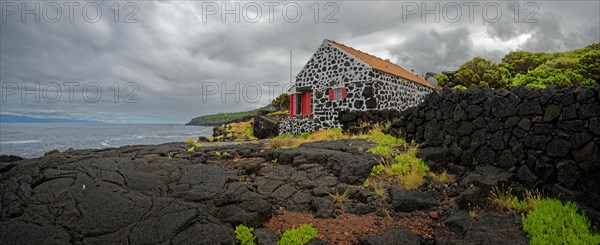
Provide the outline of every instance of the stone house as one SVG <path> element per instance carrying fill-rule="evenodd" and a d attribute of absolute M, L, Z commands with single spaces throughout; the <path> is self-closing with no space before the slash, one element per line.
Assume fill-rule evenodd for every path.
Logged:
<path fill-rule="evenodd" d="M 402 111 L 419 103 L 435 88 L 422 78 L 391 62 L 330 40 L 324 40 L 322 44 L 298 74 L 295 83 L 290 89 L 290 115 L 281 119 L 279 123 L 279 133 L 287 133 L 298 134 L 326 128 L 341 127 L 339 120 L 340 111 L 396 110 Z"/>

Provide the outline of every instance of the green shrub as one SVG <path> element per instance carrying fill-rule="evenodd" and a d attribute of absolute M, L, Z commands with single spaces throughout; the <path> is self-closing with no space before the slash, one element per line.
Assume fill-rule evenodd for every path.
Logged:
<path fill-rule="evenodd" d="M 438 86 L 444 86 L 448 81 L 449 83 L 449 77 L 444 74 L 439 74 L 434 76 L 438 83 Z"/>
<path fill-rule="evenodd" d="M 467 88 L 465 86 L 461 85 L 457 85 L 453 87 L 453 89 L 466 90 Z"/>
<path fill-rule="evenodd" d="M 247 227 L 246 226 L 239 224 L 241 225 L 236 226 L 235 232 L 236 236 L 236 240 L 238 244 L 245 245 L 253 245 L 257 244 L 254 241 L 256 237 L 255 236 L 252 232 L 255 228 Z"/>
<path fill-rule="evenodd" d="M 528 234 L 531 244 L 600 244 L 600 235 L 591 230 L 591 225 L 584 213 L 579 213 L 577 204 L 569 201 L 564 204 L 561 201 L 553 199 L 543 199 L 525 216 L 523 216 L 523 230 Z"/>
<path fill-rule="evenodd" d="M 302 245 L 307 243 L 313 238 L 318 236 L 318 232 L 312 225 L 308 224 L 302 224 L 297 228 L 293 228 L 284 232 L 278 244 L 283 245 Z"/>

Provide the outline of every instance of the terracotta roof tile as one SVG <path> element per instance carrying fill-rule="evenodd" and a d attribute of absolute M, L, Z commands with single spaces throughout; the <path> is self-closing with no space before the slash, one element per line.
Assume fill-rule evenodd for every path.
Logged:
<path fill-rule="evenodd" d="M 327 41 L 348 53 L 352 55 L 366 63 L 374 69 L 383 72 L 406 79 L 425 86 L 429 88 L 433 88 L 434 87 L 422 78 L 411 73 L 400 66 L 372 55 L 353 48 L 347 46 L 336 42 L 331 40 L 327 40 Z"/>

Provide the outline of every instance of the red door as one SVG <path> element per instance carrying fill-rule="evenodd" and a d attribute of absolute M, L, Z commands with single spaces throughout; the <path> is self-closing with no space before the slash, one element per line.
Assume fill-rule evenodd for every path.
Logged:
<path fill-rule="evenodd" d="M 296 94 L 291 94 L 290 97 L 290 115 L 292 116 L 296 115 Z"/>
<path fill-rule="evenodd" d="M 310 104 L 311 98 L 311 93 L 310 91 L 308 92 L 304 92 L 300 95 L 302 96 L 301 103 L 302 101 L 301 110 L 301 114 L 304 115 L 309 115 L 311 112 L 311 102 Z"/>

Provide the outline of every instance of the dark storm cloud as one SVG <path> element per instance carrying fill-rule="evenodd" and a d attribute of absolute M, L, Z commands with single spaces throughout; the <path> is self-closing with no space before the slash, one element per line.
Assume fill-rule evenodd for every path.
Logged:
<path fill-rule="evenodd" d="M 467 60 L 471 58 L 472 52 L 473 42 L 470 37 L 470 31 L 465 26 L 450 30 L 441 32 L 433 30 L 419 34 L 410 38 L 398 45 L 391 48 L 390 52 L 397 55 L 398 63 L 403 65 L 406 68 L 414 69 L 420 73 L 431 71 L 432 66 L 439 71 L 455 69 Z"/>
<path fill-rule="evenodd" d="M 140 23 L 114 23 L 109 6 L 115 2 L 102 2 L 103 16 L 97 23 L 84 22 L 78 14 L 73 24 L 66 21 L 64 16 L 58 23 L 34 22 L 21 23 L 19 15 L 8 16 L 8 21 L 0 24 L 0 82 L 58 82 L 98 83 L 103 91 L 102 100 L 92 104 L 82 99 L 81 90 L 73 102 L 39 103 L 23 102 L 15 95 L 0 105 L 0 113 L 6 113 L 121 122 L 184 122 L 197 115 L 227 111 L 237 111 L 264 106 L 272 99 L 267 95 L 281 93 L 289 79 L 289 50 L 293 51 L 293 77 L 298 72 L 324 39 L 332 39 L 380 56 L 398 61 L 403 67 L 416 69 L 419 73 L 455 69 L 465 61 L 477 55 L 498 61 L 506 51 L 517 49 L 529 49 L 537 51 L 551 51 L 578 48 L 599 40 L 597 11 L 598 3 L 580 2 L 574 4 L 540 3 L 539 23 L 534 25 L 511 22 L 513 16 L 506 16 L 494 24 L 484 23 L 479 15 L 473 24 L 463 19 L 457 23 L 422 21 L 418 15 L 403 19 L 401 2 L 338 2 L 337 23 L 322 23 L 329 10 L 320 2 L 319 23 L 313 23 L 314 13 L 309 8 L 314 2 L 299 2 L 303 12 L 300 22 L 292 23 L 283 20 L 282 6 L 291 2 L 281 2 L 274 12 L 275 22 L 269 23 L 264 6 L 261 22 L 249 23 L 241 19 L 240 23 L 234 23 L 229 15 L 227 23 L 221 23 L 221 15 L 208 16 L 206 24 L 202 20 L 202 1 L 147 1 L 135 2 L 140 11 L 134 16 Z M 234 88 L 238 82 L 241 89 L 246 85 L 259 84 L 263 90 L 259 100 L 248 101 L 256 92 L 248 89 L 237 104 L 230 94 L 224 104 L 219 93 L 203 98 L 203 85 L 210 84 Z M 122 86 L 135 81 L 137 103 L 126 103 L 122 101 L 129 91 Z M 118 103 L 114 102 L 111 87 L 116 82 L 120 86 Z M 278 82 L 283 85 L 270 92 L 263 82 Z M 509 3 L 500 2 L 505 9 Z"/>

